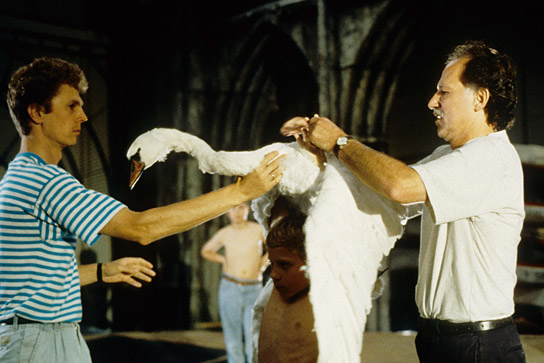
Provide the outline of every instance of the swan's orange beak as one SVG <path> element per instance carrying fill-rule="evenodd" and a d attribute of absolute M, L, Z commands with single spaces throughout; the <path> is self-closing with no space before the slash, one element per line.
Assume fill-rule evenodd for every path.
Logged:
<path fill-rule="evenodd" d="M 144 167 L 145 169 L 145 164 L 132 158 L 131 161 L 131 169 L 129 181 L 129 188 L 132 189 L 143 173 Z"/>

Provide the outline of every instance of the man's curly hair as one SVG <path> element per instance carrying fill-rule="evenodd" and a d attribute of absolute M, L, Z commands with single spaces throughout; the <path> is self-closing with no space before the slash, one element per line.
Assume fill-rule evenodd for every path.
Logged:
<path fill-rule="evenodd" d="M 58 58 L 41 57 L 36 59 L 31 63 L 20 68 L 13 74 L 8 87 L 7 98 L 8 107 L 13 121 L 20 135 L 29 135 L 32 127 L 32 120 L 27 110 L 30 105 L 34 105 L 42 109 L 46 113 L 51 112 L 51 100 L 57 95 L 60 88 L 63 84 L 70 86 L 78 90 L 80 94 L 84 94 L 88 88 L 88 84 L 85 75 L 78 65 L 66 61 Z"/>
<path fill-rule="evenodd" d="M 469 41 L 458 46 L 448 55 L 446 64 L 447 64 L 465 57 L 470 59 L 466 64 L 463 74 L 461 76 L 461 82 L 467 87 L 471 87 L 475 89 L 483 88 L 487 88 L 490 94 L 490 98 L 485 109 L 488 119 L 488 123 L 494 127 L 496 131 L 510 128 L 515 123 L 514 112 L 517 101 L 517 97 L 515 89 L 516 70 L 510 58 L 506 54 L 501 54 L 496 50 L 489 47 L 482 41 Z"/>

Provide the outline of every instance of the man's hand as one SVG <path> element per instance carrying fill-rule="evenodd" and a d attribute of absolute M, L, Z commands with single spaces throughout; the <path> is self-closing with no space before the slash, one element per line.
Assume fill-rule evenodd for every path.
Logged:
<path fill-rule="evenodd" d="M 284 124 L 280 130 L 281 133 L 285 136 L 294 136 L 298 141 L 301 135 L 303 142 L 321 150 L 329 152 L 333 150 L 337 139 L 342 136 L 346 136 L 347 134 L 329 119 L 315 114 L 311 119 L 304 117 L 296 117 L 291 119 Z M 315 153 L 309 146 L 305 148 Z"/>
<path fill-rule="evenodd" d="M 290 119 L 282 125 L 280 129 L 280 133 L 284 136 L 293 136 L 297 139 L 303 135 L 303 130 L 309 130 L 309 122 L 310 118 L 297 116 Z"/>
<path fill-rule="evenodd" d="M 247 195 L 249 200 L 257 198 L 261 196 L 270 190 L 280 182 L 284 168 L 278 164 L 287 156 L 284 154 L 279 156 L 279 151 L 274 151 L 265 155 L 263 161 L 252 172 L 245 176 L 238 179 L 236 183 L 241 189 L 243 194 Z"/>
<path fill-rule="evenodd" d="M 111 283 L 124 282 L 135 287 L 139 288 L 143 285 L 135 279 L 138 279 L 149 283 L 156 274 L 151 263 L 142 258 L 132 257 L 127 257 L 118 259 L 111 262 L 102 264 L 102 280 L 106 283 Z"/>
<path fill-rule="evenodd" d="M 323 150 L 320 149 L 314 145 L 309 141 L 306 140 L 305 133 L 309 130 L 310 126 L 310 119 L 307 117 L 294 117 L 286 122 L 280 129 L 280 133 L 285 136 L 293 136 L 301 148 L 305 149 L 315 155 L 318 164 L 321 169 L 326 163 L 326 157 Z"/>

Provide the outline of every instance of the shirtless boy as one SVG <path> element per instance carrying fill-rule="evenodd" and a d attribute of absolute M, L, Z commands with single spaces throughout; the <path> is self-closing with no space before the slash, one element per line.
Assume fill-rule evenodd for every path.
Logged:
<path fill-rule="evenodd" d="M 254 350 L 254 362 L 264 363 L 289 362 L 297 363 L 306 362 L 316 362 L 318 355 L 317 337 L 314 331 L 314 319 L 308 293 L 310 288 L 310 283 L 302 268 L 306 262 L 306 256 L 304 244 L 305 238 L 303 227 L 306 216 L 298 215 L 288 215 L 271 228 L 266 240 L 271 264 L 271 279 L 264 288 L 255 305 L 253 321 L 253 346 L 259 347 Z"/>
<path fill-rule="evenodd" d="M 223 264 L 222 275 L 219 290 L 219 309 L 229 363 L 238 363 L 251 362 L 251 314 L 253 305 L 262 288 L 261 271 L 268 258 L 267 254 L 263 254 L 263 230 L 257 223 L 247 220 L 249 211 L 249 204 L 243 203 L 228 211 L 227 215 L 231 223 L 217 232 L 210 240 L 206 242 L 201 251 L 202 257 L 210 261 Z M 224 248 L 224 254 L 219 253 L 220 248 Z"/>

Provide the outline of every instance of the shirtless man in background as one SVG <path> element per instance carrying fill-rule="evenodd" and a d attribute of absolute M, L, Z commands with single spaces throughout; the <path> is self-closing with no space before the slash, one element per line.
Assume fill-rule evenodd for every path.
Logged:
<path fill-rule="evenodd" d="M 243 203 L 226 212 L 231 223 L 221 229 L 202 247 L 201 254 L 203 258 L 223 265 L 221 282 L 219 288 L 219 309 L 229 363 L 238 363 L 251 362 L 251 313 L 253 305 L 262 288 L 261 276 L 263 267 L 268 259 L 268 255 L 263 253 L 263 232 L 259 224 L 247 220 L 249 212 L 249 204 Z M 224 255 L 218 252 L 224 247 Z"/>

